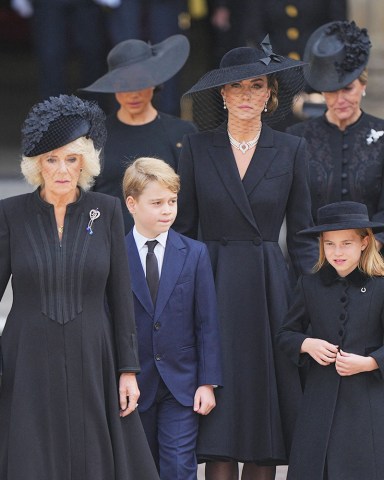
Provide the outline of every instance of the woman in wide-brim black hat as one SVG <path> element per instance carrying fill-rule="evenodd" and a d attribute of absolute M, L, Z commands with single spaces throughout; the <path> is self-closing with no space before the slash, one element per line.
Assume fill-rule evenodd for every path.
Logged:
<path fill-rule="evenodd" d="M 296 366 L 307 365 L 307 376 L 304 394 L 295 428 L 287 479 L 292 480 L 302 479 L 321 480 L 328 479 L 369 480 L 384 478 L 384 462 L 382 456 L 384 445 L 384 418 L 382 414 L 382 405 L 384 398 L 383 374 L 384 370 L 383 320 L 384 302 L 384 264 L 382 256 L 378 253 L 373 232 L 384 231 L 384 222 L 371 222 L 366 206 L 357 202 L 346 201 L 333 203 L 319 208 L 317 225 L 301 232 L 302 236 L 319 236 L 319 257 L 313 274 L 301 276 L 296 289 L 295 296 L 283 326 L 277 336 L 278 344 Z"/>
<path fill-rule="evenodd" d="M 28 114 L 22 129 L 22 171 L 27 181 L 36 188 L 34 192 L 5 199 L 0 202 L 0 299 L 11 276 L 12 278 L 13 304 L 1 338 L 0 361 L 0 478 L 4 480 L 27 479 L 31 480 L 75 478 L 83 480 L 160 480 L 136 409 L 139 395 L 136 379 L 139 367 L 128 262 L 125 248 L 122 212 L 118 199 L 88 190 L 100 171 L 100 156 L 106 137 L 104 114 L 95 102 L 84 101 L 74 96 L 60 95 L 36 104 Z"/>
<path fill-rule="evenodd" d="M 380 222 L 384 221 L 384 121 L 362 111 L 362 100 L 366 93 L 368 76 L 367 67 L 371 45 L 366 29 L 360 28 L 353 22 L 343 22 L 339 21 L 326 24 L 317 29 L 310 38 L 306 46 L 304 58 L 310 64 L 305 69 L 305 77 L 310 86 L 323 94 L 326 105 L 326 112 L 319 117 L 308 120 L 288 128 L 287 132 L 306 138 L 310 154 L 310 179 L 313 217 L 316 218 L 318 207 L 337 201 L 358 201 L 367 205 L 370 218 Z M 383 232 L 376 235 L 379 249 L 384 240 Z"/>
<path fill-rule="evenodd" d="M 238 478 L 238 462 L 243 462 L 243 479 L 274 479 L 277 465 L 287 463 L 296 408 L 300 401 L 301 389 L 297 371 L 288 364 L 274 345 L 274 336 L 286 313 L 291 293 L 292 278 L 303 271 L 310 270 L 315 262 L 315 241 L 295 235 L 297 231 L 312 225 L 307 175 L 305 141 L 272 129 L 267 123 L 289 111 L 292 99 L 303 86 L 302 63 L 275 54 L 267 38 L 256 48 L 244 47 L 233 49 L 224 55 L 219 68 L 207 73 L 183 96 L 193 109 L 194 117 L 202 131 L 185 137 L 178 171 L 181 177 L 178 215 L 174 227 L 184 234 L 201 239 L 208 245 L 215 277 L 220 318 L 223 356 L 224 388 L 217 391 L 217 410 L 201 420 L 197 453 L 200 462 L 206 462 L 206 480 Z M 293 269 L 289 270 L 277 240 L 285 215 L 287 219 L 287 243 Z M 222 116 L 211 113 L 217 100 Z"/>
<path fill-rule="evenodd" d="M 183 67 L 188 57 L 190 47 L 188 39 L 182 35 L 174 35 L 157 44 L 151 45 L 141 40 L 131 39 L 121 42 L 110 51 L 107 58 L 108 72 L 82 91 L 114 94 L 119 107 L 117 111 L 107 117 L 106 124 L 108 134 L 104 152 L 104 166 L 100 176 L 96 180 L 93 190 L 119 197 L 123 207 L 125 229 L 127 233 L 133 226 L 133 220 L 125 206 L 125 200 L 122 194 L 122 181 L 126 167 L 137 158 L 143 156 L 155 156 L 162 159 L 176 170 L 184 134 L 196 131 L 195 126 L 190 122 L 159 111 L 154 104 L 154 94 Z"/>

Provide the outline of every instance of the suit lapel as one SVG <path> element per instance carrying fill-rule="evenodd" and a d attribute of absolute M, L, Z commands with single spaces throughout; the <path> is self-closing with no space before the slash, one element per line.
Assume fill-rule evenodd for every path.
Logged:
<path fill-rule="evenodd" d="M 132 231 L 130 231 L 127 235 L 125 239 L 128 250 L 128 258 L 130 270 L 132 290 L 137 299 L 143 306 L 148 313 L 152 315 L 154 311 L 154 307 L 150 295 L 144 272 Z"/>
<path fill-rule="evenodd" d="M 155 318 L 160 316 L 172 293 L 184 266 L 187 256 L 186 247 L 179 235 L 171 229 L 168 235 L 163 262 L 155 311 Z"/>
<path fill-rule="evenodd" d="M 230 146 L 228 137 L 226 132 L 221 132 L 217 131 L 214 136 L 213 141 L 213 145 L 207 149 L 219 176 L 232 199 L 239 209 L 239 210 L 252 225 L 257 228 L 251 208 L 234 159 Z"/>
<path fill-rule="evenodd" d="M 273 145 L 273 133 L 271 128 L 267 126 L 263 126 L 260 138 L 253 157 L 243 179 L 243 187 L 247 198 L 260 182 L 264 176 L 269 167 L 272 163 L 277 153 L 277 149 Z"/>

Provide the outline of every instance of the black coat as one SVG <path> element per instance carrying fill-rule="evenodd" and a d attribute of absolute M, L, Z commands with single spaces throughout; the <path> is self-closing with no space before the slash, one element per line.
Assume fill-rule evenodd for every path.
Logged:
<path fill-rule="evenodd" d="M 53 206 L 43 201 L 37 191 L 0 201 L 0 299 L 12 275 L 13 304 L 2 335 L 3 378 L 0 402 L 0 480 L 106 480 L 145 480 L 158 478 L 137 412 L 120 420 L 117 379 L 119 371 L 138 372 L 139 367 L 128 263 L 125 248 L 122 216 L 119 200 L 102 194 L 82 191 L 79 200 L 67 206 L 62 242 L 59 241 Z M 93 222 L 93 236 L 86 231 L 90 209 L 100 210 L 100 217 Z M 105 309 L 106 298 L 109 314 Z"/>
<path fill-rule="evenodd" d="M 316 219 L 318 208 L 329 203 L 349 200 L 366 204 L 370 218 L 377 222 L 384 222 L 384 135 L 375 142 L 368 144 L 367 140 L 370 136 L 371 129 L 378 131 L 384 131 L 384 120 L 363 113 L 357 122 L 347 127 L 345 131 L 341 131 L 336 125 L 329 123 L 324 115 L 295 125 L 287 129 L 289 133 L 303 137 L 307 140 L 309 153 L 310 183 L 313 219 Z M 384 233 L 375 235 L 384 243 Z"/>
<path fill-rule="evenodd" d="M 288 476 L 288 480 L 376 480 L 384 479 L 384 375 L 384 277 L 369 278 L 356 270 L 343 279 L 328 265 L 315 274 L 302 277 L 297 285 L 295 300 L 277 337 L 279 345 L 296 365 L 302 365 L 305 361 L 310 363 L 303 399 L 293 441 Z M 302 343 L 307 336 L 305 332 L 310 324 L 312 329 L 311 337 L 323 339 L 342 348 L 346 352 L 375 358 L 380 370 L 342 377 L 338 375 L 334 365 L 321 366 L 306 354 L 299 354 Z M 328 476 L 323 476 L 326 468 Z"/>
<path fill-rule="evenodd" d="M 278 243 L 280 229 L 286 214 L 288 248 L 296 272 L 308 271 L 315 262 L 316 245 L 304 238 L 296 235 L 297 231 L 311 224 L 305 141 L 274 130 L 264 124 L 257 148 L 242 182 L 241 181 L 226 131 L 218 130 L 186 136 L 180 158 L 181 191 L 179 197 L 179 212 L 174 229 L 196 238 L 200 226 L 200 238 L 207 244 L 213 268 L 217 292 L 221 329 L 224 372 L 223 389 L 217 392 L 217 406 L 208 416 L 201 419 L 198 449 L 199 460 L 214 456 L 236 459 L 240 461 L 282 463 L 286 462 L 290 437 L 301 392 L 297 373 L 274 345 L 274 336 L 281 324 L 288 308 L 292 276 Z"/>
<path fill-rule="evenodd" d="M 181 149 L 183 136 L 188 133 L 196 132 L 196 128 L 192 123 L 164 113 L 159 113 L 155 120 L 143 125 L 128 125 L 120 121 L 115 114 L 109 115 L 106 122 L 107 132 L 107 139 L 104 149 L 104 158 L 102 171 L 96 180 L 93 190 L 120 198 L 122 203 L 124 222 L 126 235 L 134 223 L 131 215 L 126 207 L 122 189 L 122 181 L 126 168 L 139 157 L 155 157 L 163 160 L 176 170 Z"/>

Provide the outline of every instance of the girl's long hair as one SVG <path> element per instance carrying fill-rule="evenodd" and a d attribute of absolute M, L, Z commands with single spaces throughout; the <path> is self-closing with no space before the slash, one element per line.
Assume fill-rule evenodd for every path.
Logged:
<path fill-rule="evenodd" d="M 384 262 L 383 258 L 376 248 L 376 241 L 371 228 L 354 229 L 361 239 L 368 237 L 368 243 L 366 248 L 362 251 L 358 267 L 362 272 L 369 276 L 384 276 Z M 325 264 L 328 264 L 325 255 L 323 237 L 323 233 L 321 232 L 319 240 L 319 258 L 313 270 L 315 272 L 319 271 Z"/>

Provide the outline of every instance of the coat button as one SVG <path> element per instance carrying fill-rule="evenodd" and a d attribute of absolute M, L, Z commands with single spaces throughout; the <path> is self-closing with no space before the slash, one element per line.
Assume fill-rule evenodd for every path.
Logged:
<path fill-rule="evenodd" d="M 341 190 L 342 195 L 344 195 L 348 194 L 348 189 L 344 188 Z"/>
<path fill-rule="evenodd" d="M 161 326 L 161 323 L 160 322 L 156 322 L 154 325 L 154 329 L 157 330 L 159 330 Z"/>
<path fill-rule="evenodd" d="M 223 236 L 220 240 L 220 244 L 224 246 L 226 246 L 228 244 L 228 240 L 224 237 Z"/>
<path fill-rule="evenodd" d="M 339 318 L 340 320 L 344 320 L 346 316 L 345 313 L 341 313 L 343 314 L 340 314 Z"/>
<path fill-rule="evenodd" d="M 160 361 L 162 357 L 160 354 L 156 354 L 155 356 L 155 360 L 158 361 Z"/>
<path fill-rule="evenodd" d="M 339 332 L 338 333 L 340 337 L 343 335 L 343 330 L 339 330 Z"/>
<path fill-rule="evenodd" d="M 253 240 L 254 245 L 258 246 L 262 244 L 262 239 L 259 237 L 255 237 Z"/>
<path fill-rule="evenodd" d="M 347 144 L 343 144 L 342 146 L 342 150 L 347 150 L 349 147 L 349 145 Z"/>
<path fill-rule="evenodd" d="M 340 298 L 340 301 L 343 303 L 345 303 L 347 299 L 344 295 L 343 297 Z"/>

